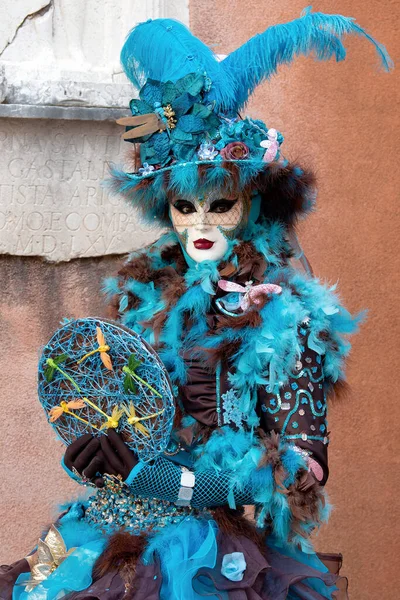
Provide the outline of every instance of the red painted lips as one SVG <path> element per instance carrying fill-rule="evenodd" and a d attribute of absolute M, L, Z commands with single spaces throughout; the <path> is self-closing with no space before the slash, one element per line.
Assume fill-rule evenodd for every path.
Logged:
<path fill-rule="evenodd" d="M 207 250 L 211 248 L 214 244 L 215 243 L 211 241 L 206 239 L 199 239 L 193 242 L 196 249 L 202 249 Z"/>

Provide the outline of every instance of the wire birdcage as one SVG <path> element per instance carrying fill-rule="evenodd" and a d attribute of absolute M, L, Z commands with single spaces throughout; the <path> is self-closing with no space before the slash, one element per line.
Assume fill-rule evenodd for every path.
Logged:
<path fill-rule="evenodd" d="M 139 335 L 124 327 L 112 322 L 97 318 L 88 318 L 69 321 L 56 331 L 44 349 L 39 361 L 38 386 L 39 397 L 49 421 L 62 441 L 67 445 L 86 433 L 103 436 L 110 427 L 117 430 L 131 449 L 144 461 L 152 460 L 167 447 L 172 427 L 175 406 L 171 383 L 167 371 L 156 353 Z"/>

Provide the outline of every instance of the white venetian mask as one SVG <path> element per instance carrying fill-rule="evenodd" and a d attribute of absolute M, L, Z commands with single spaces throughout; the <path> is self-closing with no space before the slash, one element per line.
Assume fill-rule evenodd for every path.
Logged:
<path fill-rule="evenodd" d="M 247 220 L 248 212 L 248 207 L 242 196 L 233 199 L 221 198 L 221 194 L 213 193 L 203 199 L 185 198 L 176 198 L 170 202 L 170 215 L 173 226 L 180 238 L 183 246 L 189 256 L 196 262 L 202 262 L 207 260 L 216 261 L 221 260 L 228 248 L 228 240 L 236 237 L 237 233 Z"/>

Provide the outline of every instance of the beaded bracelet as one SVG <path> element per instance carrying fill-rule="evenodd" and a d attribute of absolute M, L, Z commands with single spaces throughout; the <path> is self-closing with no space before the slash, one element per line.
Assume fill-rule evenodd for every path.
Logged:
<path fill-rule="evenodd" d="M 195 481 L 195 474 L 187 469 L 187 468 L 182 466 L 181 469 L 182 471 L 180 484 L 181 486 L 178 493 L 178 497 L 175 503 L 176 506 L 189 506 L 193 496 Z"/>

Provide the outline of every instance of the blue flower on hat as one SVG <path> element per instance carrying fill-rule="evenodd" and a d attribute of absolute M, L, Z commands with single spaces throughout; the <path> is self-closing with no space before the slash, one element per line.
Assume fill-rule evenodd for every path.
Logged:
<path fill-rule="evenodd" d="M 151 173 L 155 170 L 154 166 L 147 164 L 149 163 L 145 163 L 144 162 L 143 167 L 139 168 L 138 173 L 143 176 L 147 175 Z"/>
<path fill-rule="evenodd" d="M 242 580 L 244 576 L 244 572 L 247 567 L 246 561 L 243 552 L 233 552 L 233 553 L 224 555 L 222 562 L 222 566 L 221 571 L 222 575 L 231 581 L 237 582 Z"/>
<path fill-rule="evenodd" d="M 205 134 L 211 138 L 216 135 L 220 123 L 218 117 L 213 111 L 213 105 L 203 103 L 205 80 L 205 75 L 196 73 L 187 75 L 174 83 L 170 81 L 164 83 L 149 79 L 140 91 L 139 99 L 132 99 L 130 105 L 132 116 L 157 114 L 164 128 L 144 135 L 135 137 L 134 141 L 140 142 L 141 160 L 143 164 L 165 166 L 173 160 L 184 161 L 192 160 Z"/>

